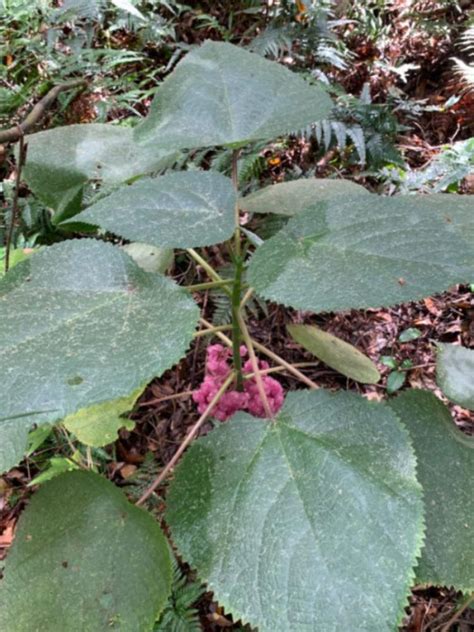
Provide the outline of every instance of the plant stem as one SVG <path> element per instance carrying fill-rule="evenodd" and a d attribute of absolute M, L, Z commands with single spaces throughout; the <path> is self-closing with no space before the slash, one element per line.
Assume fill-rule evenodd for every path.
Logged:
<path fill-rule="evenodd" d="M 311 389 L 317 389 L 319 388 L 317 384 L 298 370 L 292 365 L 260 343 L 253 341 L 254 347 L 262 353 L 273 360 L 278 364 L 284 367 L 291 373 L 297 377 L 303 382 L 307 384 Z"/>
<path fill-rule="evenodd" d="M 240 306 L 241 311 L 242 309 L 250 299 L 253 294 L 254 290 L 252 287 L 249 287 L 246 292 L 241 301 Z"/>
<path fill-rule="evenodd" d="M 196 435 L 198 431 L 211 414 L 215 406 L 236 376 L 233 371 L 220 388 L 203 413 L 192 427 L 176 452 L 172 458 L 164 468 L 159 475 L 147 489 L 136 503 L 137 506 L 142 505 L 153 493 L 157 489 L 173 468 L 187 447 Z"/>
<path fill-rule="evenodd" d="M 238 320 L 241 330 L 243 338 L 248 350 L 250 359 L 255 377 L 256 382 L 259 393 L 267 418 L 273 419 L 274 415 L 269 404 L 258 362 L 254 350 L 254 346 L 247 327 L 241 312 L 239 310 Z"/>
<path fill-rule="evenodd" d="M 240 255 L 236 261 L 236 265 L 234 283 L 232 295 L 232 337 L 233 363 L 237 381 L 236 387 L 238 391 L 243 391 L 242 362 L 240 353 L 241 339 L 241 325 L 239 320 L 240 312 L 241 290 L 242 269 L 243 265 Z"/>
<path fill-rule="evenodd" d="M 24 136 L 23 129 L 18 125 L 19 143 L 19 150 L 16 168 L 15 187 L 9 228 L 6 236 L 5 247 L 5 260 L 4 265 L 5 273 L 7 273 L 9 269 L 10 259 L 10 254 L 13 238 L 14 227 L 19 213 L 19 191 L 21 180 L 21 175 L 22 169 L 26 156 L 26 149 L 24 141 Z"/>
<path fill-rule="evenodd" d="M 207 329 L 201 330 L 195 333 L 193 337 L 195 338 L 200 337 L 206 335 L 212 335 L 217 333 L 218 332 L 223 331 L 227 331 L 233 329 L 233 325 L 229 324 L 230 325 L 224 325 L 216 326 L 210 329 Z"/>
<path fill-rule="evenodd" d="M 242 363 L 240 354 L 241 338 L 241 329 L 239 321 L 242 286 L 242 277 L 243 263 L 241 247 L 240 220 L 238 201 L 239 194 L 238 185 L 238 164 L 239 150 L 234 150 L 232 154 L 232 180 L 236 195 L 236 200 L 234 212 L 235 225 L 234 238 L 234 247 L 235 269 L 234 282 L 232 294 L 232 336 L 233 364 L 236 375 L 236 387 L 237 391 L 243 391 Z"/>
<path fill-rule="evenodd" d="M 220 281 L 205 282 L 188 286 L 184 286 L 186 290 L 193 292 L 203 290 L 229 285 L 233 283 L 232 279 L 224 280 Z"/>
<path fill-rule="evenodd" d="M 231 293 L 229 289 L 225 287 L 224 279 L 217 273 L 211 265 L 192 248 L 188 248 L 186 251 L 208 274 L 213 280 L 223 286 L 223 289 L 230 297 Z"/>

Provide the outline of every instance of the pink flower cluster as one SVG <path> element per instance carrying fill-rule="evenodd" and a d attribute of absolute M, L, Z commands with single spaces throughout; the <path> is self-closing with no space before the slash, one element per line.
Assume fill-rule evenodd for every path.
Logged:
<path fill-rule="evenodd" d="M 208 346 L 205 378 L 198 390 L 194 392 L 193 399 L 198 405 L 198 413 L 203 413 L 230 373 L 229 360 L 231 356 L 231 351 L 218 344 Z M 244 380 L 244 390 L 240 392 L 236 390 L 227 390 L 212 410 L 212 415 L 222 421 L 226 420 L 239 410 L 247 411 L 254 416 L 261 417 L 266 417 L 264 405 L 259 393 L 255 377 Z M 264 375 L 262 379 L 269 406 L 273 413 L 278 412 L 283 404 L 284 396 L 282 387 L 276 380 L 268 376 Z M 253 372 L 251 360 L 247 360 L 243 366 L 243 374 L 249 374 Z M 269 368 L 268 362 L 259 361 L 259 369 L 264 370 Z M 243 358 L 247 355 L 247 347 L 241 346 L 240 353 Z"/>

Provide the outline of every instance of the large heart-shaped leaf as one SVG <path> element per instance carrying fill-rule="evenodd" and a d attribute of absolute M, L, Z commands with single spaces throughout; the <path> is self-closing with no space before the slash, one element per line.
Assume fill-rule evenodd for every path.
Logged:
<path fill-rule="evenodd" d="M 376 366 L 369 358 L 352 345 L 329 333 L 324 331 L 317 327 L 306 325 L 292 325 L 286 327 L 293 339 L 329 366 L 344 375 L 354 380 L 368 384 L 377 383 L 380 379 L 380 375 Z"/>
<path fill-rule="evenodd" d="M 437 380 L 439 385 L 448 398 L 464 407 L 474 410 L 474 350 L 451 344 L 444 344 L 438 343 L 437 366 Z"/>
<path fill-rule="evenodd" d="M 474 438 L 467 436 L 457 429 L 447 408 L 431 392 L 407 391 L 389 403 L 408 428 L 412 438 L 418 463 L 417 468 L 418 478 L 422 486 L 425 503 L 426 541 L 416 573 L 418 583 L 452 586 L 468 593 L 474 590 L 474 499 L 472 484 L 474 449 Z"/>
<path fill-rule="evenodd" d="M 130 257 L 112 245 L 92 240 L 77 240 L 64 242 L 41 251 L 14 267 L 0 283 L 0 355 L 1 359 L 0 400 L 2 404 L 2 418 L 31 414 L 17 419 L 18 424 L 23 425 L 60 419 L 82 407 L 128 395 L 148 380 L 170 367 L 185 354 L 198 319 L 198 308 L 186 292 L 161 275 L 148 273 L 138 267 Z"/>
<path fill-rule="evenodd" d="M 268 186 L 249 195 L 239 200 L 239 207 L 251 213 L 272 213 L 281 215 L 292 216 L 309 207 L 319 202 L 338 197 L 352 198 L 359 195 L 369 195 L 368 191 L 363 187 L 347 180 L 307 178 Z"/>
<path fill-rule="evenodd" d="M 260 139 L 269 139 L 304 127 L 329 115 L 333 103 L 321 88 L 311 85 L 302 78 L 282 66 L 230 44 L 209 41 L 187 54 L 158 89 L 149 116 L 136 130 L 139 139 L 156 142 L 159 147 L 172 149 L 191 148 L 242 143 Z"/>
<path fill-rule="evenodd" d="M 131 185 L 120 189 L 88 208 L 75 219 L 100 226 L 127 239 L 145 242 L 158 246 L 183 248 L 209 245 L 227 240 L 232 234 L 235 228 L 234 214 L 236 195 L 231 180 L 217 173 L 209 172 L 188 171 L 190 172 L 171 173 L 154 179 L 150 178 L 143 179 Z"/>
<path fill-rule="evenodd" d="M 167 520 L 181 554 L 209 584 L 219 602 L 237 619 L 241 617 L 263 632 L 347 630 L 354 632 L 392 632 L 402 615 L 422 534 L 422 505 L 420 488 L 415 477 L 415 460 L 406 431 L 390 408 L 348 393 L 331 394 L 322 390 L 290 393 L 274 424 L 241 413 L 192 445 L 176 471 L 167 500 Z"/>
<path fill-rule="evenodd" d="M 21 516 L 13 545 L 5 564 L 4 579 L 0 581 L 0 629 L 10 632 L 42 631 L 61 632 L 76 630 L 91 632 L 122 630 L 141 632 L 150 631 L 170 592 L 171 570 L 169 547 L 157 523 L 149 514 L 131 505 L 121 491 L 105 479 L 92 473 L 76 471 L 58 477 L 43 486 Z"/>
<path fill-rule="evenodd" d="M 276 235 L 263 244 L 255 253 L 250 263 L 248 277 L 249 283 L 265 298 L 303 310 L 327 311 L 388 305 L 420 298 L 445 289 L 456 283 L 468 281 L 474 274 L 474 241 L 465 237 L 461 227 L 464 220 L 464 209 L 457 210 L 457 196 L 445 196 L 450 203 L 449 214 L 430 204 L 429 195 L 413 204 L 410 196 L 387 198 L 367 194 L 355 196 L 352 200 L 337 199 L 320 203 L 299 213 Z"/>
<path fill-rule="evenodd" d="M 133 139 L 133 130 L 126 128 L 104 124 L 88 124 L 61 127 L 37 133 L 27 137 L 28 146 L 27 159 L 23 174 L 30 188 L 46 204 L 61 212 L 76 200 L 79 205 L 84 184 L 88 181 L 97 181 L 109 185 L 119 184 L 135 176 L 152 172 L 171 165 L 177 156 L 176 151 L 165 152 L 153 145 L 138 145 Z M 63 218 L 58 214 L 55 221 Z"/>

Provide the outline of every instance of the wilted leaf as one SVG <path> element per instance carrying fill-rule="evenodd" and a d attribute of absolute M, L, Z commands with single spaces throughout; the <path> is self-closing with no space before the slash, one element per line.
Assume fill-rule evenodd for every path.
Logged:
<path fill-rule="evenodd" d="M 143 387 L 133 392 L 131 395 L 121 398 L 84 408 L 66 417 L 63 421 L 65 428 L 75 434 L 77 438 L 80 442 L 93 447 L 101 447 L 110 444 L 116 440 L 120 429 L 124 427 L 129 430 L 133 429 L 135 425 L 133 421 L 122 417 L 123 414 L 130 411 L 133 407 L 137 399 L 143 391 Z"/>
<path fill-rule="evenodd" d="M 380 375 L 376 366 L 369 358 L 352 345 L 314 326 L 300 325 L 290 325 L 286 327 L 293 339 L 326 364 L 340 373 L 354 380 L 364 383 L 371 384 L 379 381 Z"/>

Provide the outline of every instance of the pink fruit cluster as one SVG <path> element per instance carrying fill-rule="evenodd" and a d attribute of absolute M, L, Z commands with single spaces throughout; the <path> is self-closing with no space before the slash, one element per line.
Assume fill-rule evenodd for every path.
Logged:
<path fill-rule="evenodd" d="M 198 405 L 199 414 L 204 412 L 230 373 L 229 361 L 231 356 L 231 351 L 218 344 L 207 347 L 206 374 L 204 380 L 198 390 L 193 393 L 193 399 Z M 259 393 L 255 377 L 244 380 L 244 390 L 240 392 L 236 390 L 227 390 L 212 410 L 212 415 L 223 422 L 240 410 L 247 411 L 254 416 L 261 417 L 266 417 L 264 406 Z M 284 396 L 282 387 L 276 380 L 268 376 L 264 375 L 262 379 L 269 406 L 273 414 L 279 411 L 283 403 Z M 243 374 L 249 374 L 253 372 L 251 360 L 247 360 L 243 366 Z M 269 368 L 268 362 L 258 360 L 260 369 L 264 370 Z M 243 358 L 247 355 L 247 347 L 241 346 L 240 353 Z"/>

